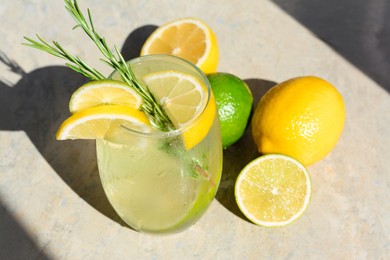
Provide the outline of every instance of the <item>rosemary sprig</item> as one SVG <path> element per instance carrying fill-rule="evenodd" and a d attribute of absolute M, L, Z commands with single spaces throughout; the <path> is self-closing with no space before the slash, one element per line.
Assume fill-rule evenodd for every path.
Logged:
<path fill-rule="evenodd" d="M 23 43 L 24 45 L 32 47 L 46 52 L 54 56 L 67 60 L 72 63 L 66 63 L 65 65 L 69 67 L 75 71 L 82 74 L 92 80 L 99 80 L 107 78 L 103 76 L 102 73 L 91 67 L 78 56 L 73 56 L 68 52 L 57 42 L 53 40 L 53 45 L 51 45 L 45 41 L 38 35 L 36 35 L 39 41 L 39 42 L 27 37 L 23 37 L 30 43 Z"/>
<path fill-rule="evenodd" d="M 122 80 L 135 90 L 142 97 L 143 101 L 141 108 L 149 118 L 150 121 L 153 126 L 163 131 L 168 131 L 175 128 L 168 116 L 149 91 L 149 90 L 141 85 L 136 78 L 131 68 L 126 63 L 126 62 L 116 46 L 114 46 L 115 53 L 112 52 L 107 43 L 104 37 L 100 36 L 95 29 L 92 19 L 91 13 L 89 9 L 87 10 L 88 14 L 88 22 L 77 4 L 77 0 L 64 0 L 66 4 L 65 7 L 76 22 L 76 26 L 73 28 L 81 28 L 93 41 L 105 58 L 100 60 L 111 67 L 119 73 Z M 78 56 L 73 56 L 68 52 L 57 42 L 53 41 L 52 45 L 43 40 L 42 38 L 37 35 L 38 41 L 27 37 L 23 37 L 28 42 L 23 44 L 46 52 L 50 54 L 68 61 L 65 65 L 77 72 L 82 74 L 92 80 L 99 80 L 107 78 L 101 73 L 90 66 Z"/>

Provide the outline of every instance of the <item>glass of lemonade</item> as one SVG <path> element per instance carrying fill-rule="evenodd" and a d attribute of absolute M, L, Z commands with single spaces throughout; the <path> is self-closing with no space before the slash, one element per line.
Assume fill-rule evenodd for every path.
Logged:
<path fill-rule="evenodd" d="M 99 171 L 104 190 L 111 204 L 120 217 L 130 226 L 136 230 L 144 232 L 161 233 L 177 232 L 190 226 L 200 218 L 214 199 L 220 180 L 222 169 L 222 148 L 218 116 L 215 108 L 210 126 L 203 135 L 201 139 L 195 142 L 190 148 L 186 147 L 184 135 L 191 143 L 193 134 L 196 139 L 196 133 L 201 132 L 199 126 L 202 122 L 205 112 L 210 105 L 216 107 L 207 77 L 194 65 L 180 58 L 168 55 L 150 55 L 137 58 L 128 62 L 141 85 L 147 84 L 143 81 L 144 76 L 165 71 L 171 71 L 193 76 L 199 80 L 207 90 L 207 95 L 204 95 L 206 105 L 196 118 L 181 128 L 166 132 L 155 130 L 148 133 L 126 128 L 122 126 L 112 131 L 106 138 L 97 140 L 97 155 Z M 113 78 L 120 77 L 114 73 Z"/>

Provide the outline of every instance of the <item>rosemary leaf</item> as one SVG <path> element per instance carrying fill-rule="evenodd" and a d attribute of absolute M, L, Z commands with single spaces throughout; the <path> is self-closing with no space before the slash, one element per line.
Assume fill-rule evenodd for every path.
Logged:
<path fill-rule="evenodd" d="M 143 104 L 140 109 L 147 115 L 153 126 L 163 131 L 168 131 L 175 128 L 168 116 L 146 87 L 143 87 L 137 80 L 130 66 L 129 67 L 116 46 L 114 46 L 115 53 L 112 52 L 107 43 L 104 37 L 100 36 L 95 29 L 91 13 L 87 8 L 88 22 L 85 18 L 78 5 L 77 0 L 64 0 L 66 5 L 66 9 L 76 22 L 76 24 L 72 29 L 82 29 L 89 37 L 93 41 L 104 57 L 99 60 L 108 65 L 119 73 L 123 81 L 136 91 L 143 98 Z M 67 51 L 57 42 L 53 41 L 53 45 L 49 44 L 36 34 L 38 41 L 27 37 L 23 37 L 28 43 L 23 43 L 24 45 L 35 48 L 68 61 L 67 66 L 77 72 L 82 74 L 92 80 L 98 80 L 106 78 L 97 70 L 88 65 L 84 60 L 77 56 L 73 56 Z"/>

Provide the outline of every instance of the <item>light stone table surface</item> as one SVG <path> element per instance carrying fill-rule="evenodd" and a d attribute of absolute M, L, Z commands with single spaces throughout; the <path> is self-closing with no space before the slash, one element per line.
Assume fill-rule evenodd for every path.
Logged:
<path fill-rule="evenodd" d="M 184 232 L 166 236 L 155 236 L 135 232 L 120 221 L 108 203 L 100 185 L 93 142 L 85 141 L 57 142 L 54 135 L 61 121 L 68 116 L 67 105 L 71 93 L 86 79 L 64 67 L 62 60 L 21 45 L 23 35 L 33 37 L 37 34 L 48 40 L 56 40 L 73 53 L 83 57 L 100 70 L 108 73 L 109 69 L 99 62 L 97 51 L 79 30 L 71 31 L 74 23 L 65 10 L 62 0 L 1 0 L 0 5 L 0 234 L 0 259 L 329 259 L 385 259 L 390 257 L 390 95 L 270 1 L 207 0 L 189 1 L 170 0 L 152 1 L 120 0 L 79 0 L 82 11 L 90 6 L 98 31 L 122 50 L 126 59 L 139 55 L 139 46 L 155 27 L 175 18 L 193 16 L 202 19 L 212 27 L 218 37 L 220 52 L 219 71 L 232 73 L 246 80 L 253 92 L 257 103 L 261 95 L 274 84 L 296 76 L 317 75 L 333 83 L 343 95 L 347 111 L 346 126 L 339 143 L 325 159 L 309 167 L 313 184 L 313 195 L 308 209 L 302 217 L 288 227 L 268 229 L 253 225 L 241 215 L 234 201 L 233 188 L 236 176 L 243 166 L 258 155 L 248 132 L 238 143 L 225 151 L 223 176 L 216 199 L 200 221 Z"/>

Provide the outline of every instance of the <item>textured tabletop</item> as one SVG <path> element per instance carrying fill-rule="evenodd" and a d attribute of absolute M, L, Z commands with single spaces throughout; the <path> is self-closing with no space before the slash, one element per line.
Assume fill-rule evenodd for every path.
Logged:
<path fill-rule="evenodd" d="M 135 232 L 120 221 L 106 199 L 98 177 L 94 142 L 86 141 L 56 142 L 55 133 L 60 123 L 68 116 L 67 107 L 70 94 L 87 79 L 66 68 L 60 59 L 21 45 L 24 36 L 34 37 L 36 33 L 48 40 L 56 40 L 73 53 L 77 54 L 104 72 L 110 72 L 98 59 L 98 52 L 80 30 L 71 31 L 75 23 L 67 13 L 61 0 L 51 1 L 37 0 L 29 1 L 1 0 L 0 8 L 0 259 L 256 259 L 384 259 L 390 255 L 390 163 L 390 94 L 358 70 L 270 1 L 193 1 L 79 0 L 82 9 L 91 8 L 97 30 L 108 39 L 109 44 L 118 46 L 127 59 L 137 56 L 144 38 L 159 25 L 176 18 L 192 16 L 202 19 L 213 28 L 218 38 L 220 53 L 219 71 L 232 73 L 246 80 L 253 92 L 256 101 L 274 84 L 296 76 L 315 75 L 324 78 L 336 86 L 343 95 L 347 111 L 346 127 L 337 146 L 325 159 L 309 167 L 313 184 L 313 195 L 307 211 L 301 218 L 287 227 L 266 229 L 252 224 L 241 215 L 234 201 L 233 189 L 236 176 L 245 164 L 257 156 L 249 131 L 237 144 L 224 151 L 224 171 L 216 199 L 200 221 L 182 233 L 165 236 L 154 236 Z"/>

